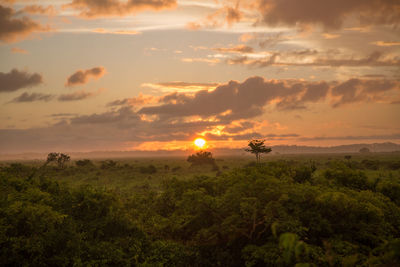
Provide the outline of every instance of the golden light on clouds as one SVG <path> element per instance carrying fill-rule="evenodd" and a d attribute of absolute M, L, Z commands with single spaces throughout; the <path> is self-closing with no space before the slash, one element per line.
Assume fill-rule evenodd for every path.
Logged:
<path fill-rule="evenodd" d="M 0 107 L 0 145 L 3 153 L 62 150 L 91 151 L 125 149 L 149 151 L 179 150 L 190 151 L 200 148 L 217 151 L 222 148 L 243 149 L 251 138 L 265 138 L 273 145 L 334 145 L 367 142 L 399 142 L 398 114 L 400 109 L 400 85 L 398 73 L 400 62 L 400 41 L 397 30 L 400 23 L 399 4 L 387 0 L 353 1 L 354 6 L 339 2 L 334 10 L 317 0 L 308 1 L 306 5 L 295 0 L 253 1 L 187 1 L 165 0 L 142 1 L 112 0 L 105 1 L 83 0 L 41 1 L 5 0 L 0 5 L 4 27 L 0 31 L 0 55 L 0 94 L 3 101 Z M 194 143 L 196 137 L 202 137 L 206 144 L 199 146 Z M 187 25 L 197 30 L 188 32 Z"/>

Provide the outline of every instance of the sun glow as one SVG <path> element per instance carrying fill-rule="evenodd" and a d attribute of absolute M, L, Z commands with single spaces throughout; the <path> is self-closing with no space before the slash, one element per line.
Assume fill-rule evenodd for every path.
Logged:
<path fill-rule="evenodd" d="M 205 146 L 206 142 L 206 140 L 202 138 L 198 138 L 194 140 L 194 143 L 196 147 L 201 149 L 202 148 Z"/>

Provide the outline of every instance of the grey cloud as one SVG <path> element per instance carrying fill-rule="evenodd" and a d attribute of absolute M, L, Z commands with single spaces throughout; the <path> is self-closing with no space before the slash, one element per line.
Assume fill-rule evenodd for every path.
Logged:
<path fill-rule="evenodd" d="M 337 59 L 337 57 L 343 55 L 328 56 L 326 57 L 318 55 L 318 51 L 314 50 L 305 50 L 301 51 L 293 51 L 284 53 L 275 51 L 261 59 L 256 59 L 246 56 L 233 57 L 226 60 L 227 63 L 233 65 L 246 65 L 260 68 L 272 66 L 293 66 L 312 67 L 316 66 L 321 67 L 325 66 L 336 67 L 346 66 L 349 67 L 359 67 L 363 66 L 380 67 L 396 67 L 400 66 L 400 59 L 396 57 L 392 58 L 384 58 L 384 54 L 376 50 L 367 56 L 362 58 L 354 58 L 349 56 Z M 298 60 L 306 57 L 307 56 L 314 56 L 309 63 Z"/>
<path fill-rule="evenodd" d="M 400 90 L 400 85 L 399 81 L 389 80 L 369 80 L 351 79 L 332 88 L 331 93 L 334 97 L 338 97 L 338 99 L 333 102 L 333 107 L 338 107 L 344 104 L 359 102 L 364 101 L 372 101 L 379 98 L 384 92 L 392 90 Z"/>
<path fill-rule="evenodd" d="M 139 96 L 130 98 L 126 98 L 121 100 L 116 100 L 108 103 L 107 106 L 122 106 L 126 105 L 135 106 L 139 106 L 151 103 L 158 102 L 158 97 L 153 96 L 149 95 L 145 95 L 139 94 Z"/>
<path fill-rule="evenodd" d="M 308 137 L 304 137 L 298 138 L 298 140 L 303 141 L 310 141 L 329 140 L 391 140 L 400 139 L 400 133 L 396 133 L 398 134 L 382 135 L 376 135 L 356 136 L 324 136 Z"/>
<path fill-rule="evenodd" d="M 250 133 L 233 135 L 229 135 L 223 134 L 222 135 L 208 134 L 205 135 L 205 138 L 211 140 L 226 140 L 230 139 L 235 140 L 243 140 L 260 139 L 265 138 L 271 140 L 284 140 L 291 139 L 299 137 L 299 135 L 297 134 L 263 134 L 255 132 Z"/>
<path fill-rule="evenodd" d="M 124 121 L 137 122 L 141 121 L 140 116 L 139 116 L 135 113 L 134 113 L 130 107 L 123 107 L 115 111 L 111 111 L 99 114 L 85 115 L 77 116 L 71 119 L 71 124 L 94 124 L 115 123 L 120 123 Z"/>
<path fill-rule="evenodd" d="M 87 92 L 82 90 L 83 91 L 78 91 L 68 94 L 63 94 L 58 97 L 58 101 L 63 101 L 61 102 L 70 101 L 76 101 L 86 99 L 94 96 L 98 93 L 91 92 Z"/>
<path fill-rule="evenodd" d="M 306 102 L 314 102 L 318 99 L 320 99 L 327 93 L 326 84 L 322 83 L 265 80 L 260 77 L 250 77 L 242 83 L 231 81 L 227 84 L 218 86 L 214 91 L 200 91 L 193 96 L 189 96 L 182 94 L 174 94 L 175 99 L 181 96 L 180 102 L 168 103 L 156 106 L 142 108 L 139 112 L 141 114 L 156 115 L 167 118 L 170 117 L 194 116 L 196 115 L 204 117 L 216 116 L 223 121 L 245 118 L 251 118 L 262 114 L 264 106 L 274 100 L 278 102 L 300 100 L 301 93 L 305 93 L 305 97 L 302 101 L 303 105 Z M 317 90 L 320 88 L 321 92 Z"/>
<path fill-rule="evenodd" d="M 119 100 L 115 100 L 108 103 L 107 106 L 119 106 L 126 105 L 130 103 L 129 100 L 131 99 L 127 98 L 124 98 L 126 99 Z"/>
<path fill-rule="evenodd" d="M 66 84 L 66 86 L 74 86 L 78 85 L 85 84 L 88 82 L 89 78 L 93 78 L 97 79 L 101 77 L 105 74 L 105 68 L 103 67 L 94 67 L 94 68 L 86 70 L 79 70 L 74 73 L 70 76 L 68 78 Z"/>
<path fill-rule="evenodd" d="M 316 102 L 322 99 L 324 99 L 328 92 L 329 88 L 329 87 L 328 83 L 324 82 L 317 82 L 319 83 L 311 84 L 308 87 L 308 89 L 304 95 L 302 96 L 301 101 L 305 102 L 308 101 L 312 102 Z"/>
<path fill-rule="evenodd" d="M 31 74 L 25 71 L 20 71 L 16 69 L 12 69 L 9 73 L 6 73 L 0 72 L 0 93 L 3 92 L 11 92 L 24 88 L 32 87 L 40 84 L 43 83 L 43 79 L 41 75 L 36 73 Z"/>
<path fill-rule="evenodd" d="M 170 103 L 176 104 L 183 103 L 189 100 L 190 100 L 190 96 L 180 93 L 175 92 L 171 93 L 161 97 L 160 100 L 160 102 L 167 103 L 172 104 Z"/>
<path fill-rule="evenodd" d="M 64 117 L 77 116 L 77 114 L 75 113 L 55 113 L 53 114 L 48 115 L 51 117 Z"/>
<path fill-rule="evenodd" d="M 30 94 L 26 92 L 24 92 L 24 93 L 10 101 L 10 102 L 15 103 L 36 102 L 34 101 L 43 101 L 47 102 L 53 99 L 54 95 L 50 94 L 32 93 Z"/>
<path fill-rule="evenodd" d="M 379 25 L 386 24 L 391 25 L 400 23 L 400 3 L 395 0 L 324 0 L 326 1 L 316 0 L 301 1 L 295 0 L 258 0 L 258 6 L 260 11 L 263 16 L 263 21 L 270 25 L 282 25 L 295 26 L 299 24 L 308 24 L 321 25 L 326 29 L 336 29 L 340 28 L 346 19 L 351 18 L 358 20 L 359 24 L 366 25 Z"/>

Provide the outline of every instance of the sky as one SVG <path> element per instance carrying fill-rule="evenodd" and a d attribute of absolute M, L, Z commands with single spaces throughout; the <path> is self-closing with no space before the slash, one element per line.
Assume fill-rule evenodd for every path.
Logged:
<path fill-rule="evenodd" d="M 204 137 L 209 148 L 244 148 L 251 139 L 266 139 L 266 145 L 287 145 L 332 146 L 346 144 L 384 142 L 400 143 L 400 1 L 394 0 L 160 0 L 0 0 L 0 153 L 44 152 L 49 151 L 166 150 L 192 149 L 195 137 Z"/>

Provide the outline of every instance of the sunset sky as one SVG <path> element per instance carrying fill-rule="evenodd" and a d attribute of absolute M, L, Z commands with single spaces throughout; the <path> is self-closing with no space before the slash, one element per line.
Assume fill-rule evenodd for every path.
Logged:
<path fill-rule="evenodd" d="M 196 137 L 203 136 L 211 147 L 242 148 L 253 138 L 265 138 L 268 145 L 298 145 L 327 146 L 345 144 L 383 142 L 400 142 L 400 0 L 201 0 L 0 0 L 0 153 L 65 151 L 189 149 Z"/>

